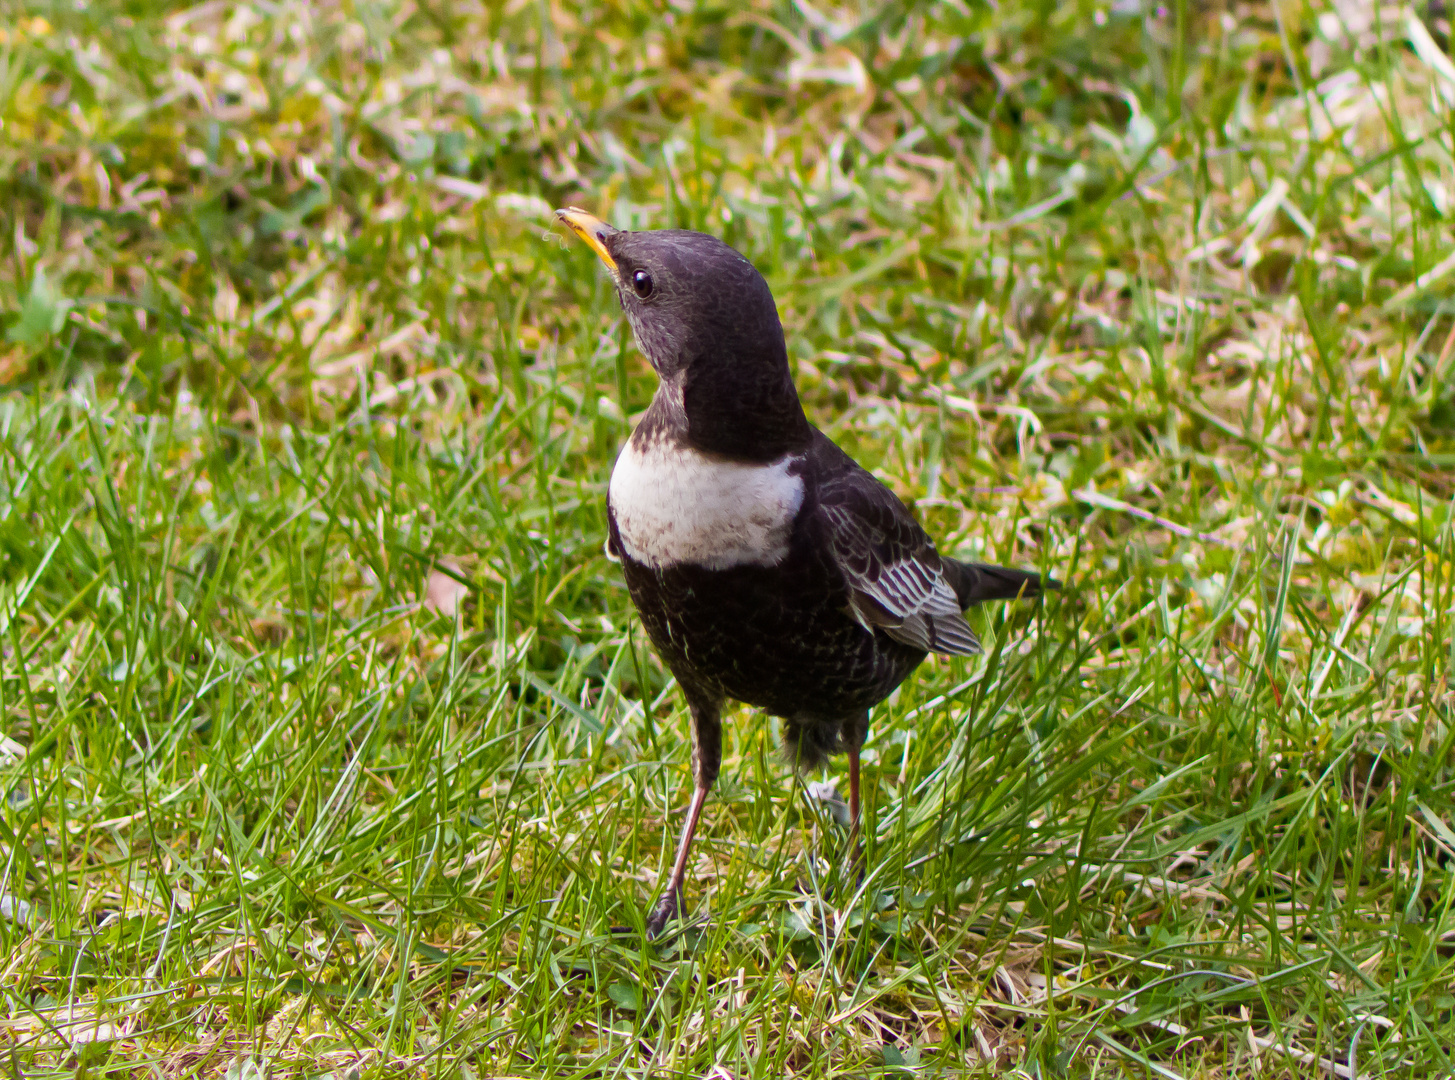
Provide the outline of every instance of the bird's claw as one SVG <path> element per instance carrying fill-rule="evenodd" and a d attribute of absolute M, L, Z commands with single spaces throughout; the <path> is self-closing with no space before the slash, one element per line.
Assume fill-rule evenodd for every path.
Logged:
<path fill-rule="evenodd" d="M 670 920 L 680 914 L 680 893 L 674 889 L 669 889 L 661 898 L 653 910 L 646 924 L 646 937 L 650 940 L 657 938 Z"/>

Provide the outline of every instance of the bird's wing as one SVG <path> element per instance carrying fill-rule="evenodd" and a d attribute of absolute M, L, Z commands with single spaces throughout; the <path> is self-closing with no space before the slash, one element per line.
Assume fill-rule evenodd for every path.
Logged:
<path fill-rule="evenodd" d="M 856 465 L 828 483 L 820 490 L 819 511 L 823 516 L 835 561 L 849 583 L 851 609 L 856 619 L 869 630 L 880 629 L 897 641 L 928 651 L 954 655 L 979 654 L 981 645 L 963 616 L 959 602 L 944 573 L 942 563 L 931 540 L 892 491 Z"/>

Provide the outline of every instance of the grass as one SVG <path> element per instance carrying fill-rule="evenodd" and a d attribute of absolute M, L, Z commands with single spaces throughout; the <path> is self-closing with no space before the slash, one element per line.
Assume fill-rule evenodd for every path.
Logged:
<path fill-rule="evenodd" d="M 19 1076 L 638 1076 L 1429 1077 L 1455 1069 L 1455 856 L 1451 498 L 1455 495 L 1454 84 L 1443 14 L 1358 4 L 953 2 L 897 5 L 373 2 L 339 5 L 0 1 L 0 792 L 0 1066 Z M 610 462 L 653 390 L 592 254 L 550 227 L 549 208 L 574 202 L 629 226 L 711 229 L 752 257 L 774 286 L 809 415 L 910 501 L 947 552 L 1052 570 L 1069 588 L 1043 606 L 979 612 L 985 658 L 930 662 L 875 714 L 866 756 L 869 876 L 840 881 L 843 833 L 779 761 L 772 721 L 735 714 L 688 886 L 691 929 L 657 946 L 609 928 L 640 925 L 668 864 L 689 785 L 686 713 L 601 549 Z"/>

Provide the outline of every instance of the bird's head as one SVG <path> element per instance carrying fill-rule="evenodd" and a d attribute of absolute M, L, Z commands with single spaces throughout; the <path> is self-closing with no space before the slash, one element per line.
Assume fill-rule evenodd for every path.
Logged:
<path fill-rule="evenodd" d="M 782 328 L 769 286 L 752 263 L 717 237 L 686 230 L 629 231 L 616 229 L 583 210 L 560 209 L 555 214 L 592 248 L 611 273 L 620 302 L 641 349 L 671 395 L 683 403 L 689 437 L 701 447 L 737 456 L 775 456 L 807 438 L 807 425 L 791 379 Z"/>

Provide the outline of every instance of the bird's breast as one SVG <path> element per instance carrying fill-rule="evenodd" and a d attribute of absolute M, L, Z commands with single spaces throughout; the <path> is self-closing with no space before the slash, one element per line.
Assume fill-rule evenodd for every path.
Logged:
<path fill-rule="evenodd" d="M 716 570 L 745 565 L 774 566 L 786 556 L 794 522 L 804 500 L 804 481 L 791 470 L 797 458 L 791 454 L 765 465 L 723 459 L 665 439 L 654 439 L 643 445 L 631 439 L 614 466 L 607 498 L 626 556 L 655 570 L 685 564 Z"/>

